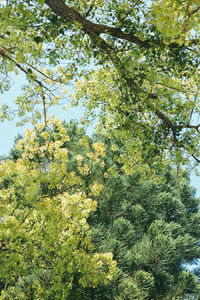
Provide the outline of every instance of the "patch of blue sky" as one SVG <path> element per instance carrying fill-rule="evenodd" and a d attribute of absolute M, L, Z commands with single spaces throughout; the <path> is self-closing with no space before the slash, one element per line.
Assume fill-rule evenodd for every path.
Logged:
<path fill-rule="evenodd" d="M 3 156 L 8 154 L 12 147 L 14 143 L 15 137 L 19 134 L 23 135 L 26 129 L 34 128 L 31 122 L 27 122 L 24 126 L 19 126 L 15 125 L 21 120 L 16 116 L 11 121 L 5 120 L 2 122 L 0 122 L 0 155 Z M 49 116 L 54 115 L 55 117 L 68 122 L 72 120 L 79 122 L 84 116 L 85 108 L 81 105 L 74 107 L 70 107 L 70 99 L 66 99 L 65 103 L 61 103 L 61 105 L 52 106 L 48 108 L 47 113 Z M 12 110 L 17 112 L 17 107 L 15 103 L 15 99 L 22 93 L 21 87 L 26 84 L 26 80 L 25 75 L 21 74 L 17 76 L 12 76 L 13 80 L 13 84 L 9 90 L 0 95 L 0 106 L 4 104 L 9 106 Z M 87 134 L 91 135 L 94 129 L 94 125 L 87 128 Z M 62 107 L 68 104 L 70 110 L 64 110 Z M 72 90 L 72 86 L 68 88 Z"/>

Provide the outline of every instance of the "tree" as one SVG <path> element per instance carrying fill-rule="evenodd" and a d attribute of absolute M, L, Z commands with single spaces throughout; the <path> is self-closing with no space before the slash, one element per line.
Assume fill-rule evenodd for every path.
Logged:
<path fill-rule="evenodd" d="M 96 209 L 96 202 L 90 198 L 81 190 L 81 179 L 75 172 L 69 171 L 67 167 L 68 155 L 66 147 L 62 147 L 64 143 L 68 142 L 69 138 L 66 134 L 66 130 L 58 120 L 50 120 L 48 130 L 44 130 L 44 126 L 38 125 L 37 130 L 27 131 L 25 137 L 18 142 L 15 159 L 2 161 L 0 167 L 1 180 L 0 193 L 1 212 L 0 233 L 0 262 L 1 276 L 0 281 L 1 299 L 72 299 L 73 293 L 84 287 L 94 287 L 100 284 L 109 282 L 115 274 L 115 263 L 112 258 L 112 252 L 96 253 L 91 242 L 90 229 L 87 220 L 90 212 Z"/>
<path fill-rule="evenodd" d="M 88 220 L 92 230 L 93 243 L 98 251 L 111 251 L 117 263 L 118 271 L 118 278 L 112 281 L 109 286 L 103 286 L 96 289 L 87 289 L 81 298 L 88 299 L 174 299 L 183 299 L 189 295 L 195 299 L 199 298 L 199 284 L 196 277 L 190 272 L 185 270 L 183 264 L 195 262 L 199 256 L 199 248 L 198 244 L 199 236 L 199 199 L 194 198 L 194 191 L 189 185 L 187 174 L 185 172 L 180 183 L 177 183 L 176 174 L 170 167 L 163 176 L 165 180 L 162 184 L 158 184 L 155 180 L 142 178 L 142 173 L 136 170 L 129 175 L 125 174 L 122 169 L 123 165 L 119 158 L 126 155 L 126 149 L 119 139 L 111 139 L 104 135 L 96 135 L 86 143 L 88 147 L 87 151 L 80 151 L 81 147 L 74 147 L 72 155 L 76 157 L 78 167 L 90 166 L 90 170 L 87 174 L 82 174 L 83 184 L 82 188 L 89 197 L 91 190 L 91 185 L 96 182 L 104 187 L 100 193 L 93 196 L 98 203 L 97 210 L 92 213 Z M 101 156 L 99 155 L 95 164 L 89 165 L 88 158 L 93 156 L 89 151 L 89 147 L 94 153 L 95 145 L 99 145 L 100 150 L 104 144 L 105 153 Z M 73 134 L 74 140 L 81 140 L 74 130 Z M 77 157 L 77 149 L 81 155 Z"/>
<path fill-rule="evenodd" d="M 50 0 L 26 1 L 10 0 L 1 4 L 1 55 L 5 73 L 19 69 L 26 74 L 33 87 L 28 86 L 25 95 L 17 99 L 20 115 L 24 115 L 26 111 L 30 112 L 38 102 L 42 104 L 45 117 L 47 107 L 58 100 L 53 93 L 51 83 L 60 82 L 64 84 L 75 75 L 79 76 L 85 72 L 81 67 L 86 66 L 92 60 L 97 65 L 103 65 L 102 75 L 97 74 L 96 81 L 103 80 L 102 92 L 108 86 L 107 79 L 111 75 L 112 94 L 118 93 L 118 98 L 111 97 L 112 101 L 99 97 L 91 100 L 94 107 L 102 103 L 103 110 L 107 113 L 122 137 L 128 132 L 126 140 L 130 138 L 139 144 L 136 150 L 146 152 L 145 157 L 150 156 L 150 162 L 144 158 L 152 166 L 151 158 L 155 162 L 159 156 L 163 161 L 162 153 L 169 155 L 177 164 L 181 162 L 190 164 L 192 157 L 195 165 L 199 163 L 200 150 L 198 141 L 199 135 L 198 112 L 199 96 L 198 66 L 199 62 L 199 18 L 200 8 L 196 0 L 179 2 L 173 0 L 157 1 L 125 1 L 78 1 Z M 65 68 L 61 68 L 55 73 L 39 69 L 46 63 L 54 65 L 67 60 Z M 10 116 L 7 105 L 3 105 L 2 110 L 2 117 Z M 8 83 L 5 79 L 2 88 L 8 89 Z M 29 98 L 26 93 L 34 95 L 35 101 Z M 34 116 L 41 117 L 40 113 L 36 110 Z"/>
<path fill-rule="evenodd" d="M 49 148 L 48 144 L 58 145 L 57 152 L 69 154 L 67 159 L 63 164 L 55 160 L 53 174 L 48 170 L 43 178 L 40 193 L 48 196 L 68 194 L 76 195 L 81 192 L 87 198 L 92 198 L 97 204 L 96 210 L 90 213 L 88 220 L 90 226 L 92 243 L 99 254 L 112 252 L 117 265 L 117 271 L 111 280 L 105 283 L 101 280 L 96 288 L 92 287 L 76 285 L 76 281 L 74 280 L 69 299 L 103 299 L 107 300 L 138 299 L 183 299 L 189 295 L 195 299 L 199 298 L 199 284 L 195 275 L 190 271 L 186 271 L 184 265 L 195 262 L 199 257 L 199 249 L 198 242 L 200 233 L 199 222 L 199 199 L 194 197 L 194 191 L 190 186 L 185 170 L 181 181 L 178 183 L 173 169 L 169 167 L 162 177 L 166 180 L 161 184 L 152 179 L 144 179 L 141 172 L 137 171 L 127 174 L 122 170 L 123 165 L 119 158 L 126 155 L 126 149 L 119 139 L 111 139 L 104 135 L 97 134 L 90 138 L 74 123 L 69 124 L 63 123 L 62 128 L 63 139 L 60 144 L 60 135 L 56 125 L 52 132 L 45 128 L 37 133 L 37 141 L 41 152 L 33 157 L 34 162 L 44 166 L 51 158 L 51 153 L 44 150 Z M 26 153 L 30 147 L 31 139 L 26 145 L 26 150 L 21 147 L 21 151 L 14 149 L 11 153 L 10 159 L 18 162 Z M 68 180 L 72 173 L 76 174 L 76 184 Z M 55 172 L 59 169 L 69 171 L 62 181 L 63 173 Z M 35 277 L 40 266 L 35 266 Z M 48 283 L 44 282 L 44 290 L 49 287 Z M 51 179 L 53 178 L 53 184 L 47 184 Z M 18 145 L 24 145 L 23 139 Z M 66 254 L 62 253 L 62 261 Z M 48 143 L 46 135 L 48 132 Z M 39 240 L 44 240 L 40 236 Z M 48 222 L 49 226 L 52 220 Z M 39 230 L 43 230 L 42 226 Z"/>

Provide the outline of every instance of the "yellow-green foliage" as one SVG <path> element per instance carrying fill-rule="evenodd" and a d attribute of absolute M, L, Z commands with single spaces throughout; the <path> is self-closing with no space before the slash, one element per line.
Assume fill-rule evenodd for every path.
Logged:
<path fill-rule="evenodd" d="M 96 202 L 86 196 L 84 192 L 69 193 L 69 189 L 76 185 L 81 185 L 81 179 L 73 172 L 68 172 L 67 167 L 68 156 L 67 149 L 60 147 L 69 139 L 61 122 L 52 118 L 49 122 L 49 131 L 44 131 L 42 125 L 38 125 L 37 130 L 27 130 L 25 137 L 18 143 L 17 148 L 23 152 L 22 156 L 16 161 L 7 160 L 2 162 L 0 166 L 1 187 L 0 194 L 1 211 L 0 236 L 0 268 L 1 276 L 4 286 L 0 299 L 10 299 L 11 295 L 15 295 L 14 299 L 46 299 L 53 295 L 55 299 L 66 299 L 74 285 L 75 280 L 77 286 L 88 287 L 95 287 L 100 284 L 109 282 L 115 272 L 115 264 L 110 253 L 96 253 L 90 240 L 90 228 L 87 221 L 90 212 L 96 209 Z M 44 283 L 44 279 L 39 276 L 42 271 L 50 271 L 47 287 Z M 96 182 L 91 189 L 93 194 L 98 194 L 100 187 Z M 33 273 L 34 277 L 33 282 L 27 284 L 27 277 Z M 54 129 L 58 130 L 53 135 L 55 141 L 50 141 L 50 135 Z M 21 286 L 21 295 L 17 294 L 17 284 Z M 43 144 L 39 142 L 38 136 L 43 137 Z M 45 185 L 51 192 L 44 192 Z M 62 186 L 67 186 L 67 191 L 62 190 Z"/>

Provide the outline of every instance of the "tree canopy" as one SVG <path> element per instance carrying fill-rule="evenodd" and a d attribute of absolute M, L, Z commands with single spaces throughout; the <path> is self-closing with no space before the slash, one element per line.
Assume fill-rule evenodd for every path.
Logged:
<path fill-rule="evenodd" d="M 1 183 L 0 190 L 1 208 L 0 237 L 0 265 L 1 275 L 0 279 L 1 293 L 1 299 L 66 299 L 71 296 L 71 291 L 90 286 L 94 287 L 102 283 L 106 284 L 115 275 L 115 263 L 112 258 L 112 252 L 96 253 L 91 242 L 90 231 L 87 221 L 90 212 L 96 209 L 96 201 L 90 198 L 80 189 L 82 181 L 79 175 L 67 168 L 68 154 L 68 148 L 62 146 L 69 141 L 69 136 L 59 120 L 48 121 L 52 126 L 51 131 L 43 130 L 44 126 L 38 126 L 37 132 L 28 130 L 24 138 L 17 143 L 17 156 L 2 162 L 0 168 Z M 92 194 L 98 194 L 98 184 L 92 186 Z"/>
<path fill-rule="evenodd" d="M 57 103 L 62 96 L 59 87 L 73 78 L 81 81 L 77 84 L 83 86 L 89 112 L 93 115 L 95 107 L 100 106 L 104 127 L 108 127 L 112 131 L 117 128 L 117 134 L 133 140 L 137 150 L 143 152 L 142 162 L 152 165 L 152 157 L 154 162 L 160 157 L 160 162 L 167 156 L 178 164 L 181 162 L 190 164 L 192 159 L 195 165 L 199 163 L 200 158 L 198 117 L 199 111 L 199 23 L 200 7 L 197 0 L 187 1 L 127 1 L 74 1 L 52 0 L 25 1 L 9 0 L 1 3 L 1 38 L 2 90 L 8 89 L 9 85 L 8 73 L 17 70 L 25 73 L 30 83 L 25 89 L 25 94 L 17 98 L 18 112 L 22 118 L 22 122 L 26 121 L 28 112 L 34 111 L 34 119 L 41 118 L 41 105 L 45 116 L 49 105 Z M 5 103 L 2 107 L 2 118 L 11 117 L 11 112 Z M 63 63 L 57 70 L 53 73 L 53 67 Z M 88 72 L 88 66 L 92 63 L 92 71 Z M 94 66 L 98 65 L 98 72 Z M 49 65 L 53 66 L 47 71 Z M 94 90 L 95 85 L 99 88 Z"/>
<path fill-rule="evenodd" d="M 19 125 L 31 120 L 36 129 L 27 131 L 25 137 L 19 140 L 16 149 L 0 165 L 0 202 L 1 206 L 0 239 L 1 276 L 0 281 L 1 299 L 68 299 L 134 299 L 181 299 L 185 297 L 199 297 L 199 284 L 195 275 L 185 270 L 183 264 L 195 262 L 199 257 L 199 203 L 188 184 L 186 167 L 198 170 L 200 161 L 199 84 L 199 67 L 200 53 L 199 30 L 200 6 L 198 0 L 110 0 L 35 0 L 2 0 L 0 4 L 0 93 L 6 93 L 12 85 L 12 78 L 21 73 L 26 77 L 21 93 L 15 100 L 15 104 L 0 103 L 0 120 L 20 118 Z M 97 117 L 98 123 L 98 134 L 90 138 L 73 124 L 67 125 L 47 115 L 49 107 L 66 102 L 69 98 L 73 107 L 82 103 L 86 106 L 86 114 L 82 123 L 88 125 Z"/>
<path fill-rule="evenodd" d="M 199 199 L 195 198 L 193 189 L 189 185 L 186 172 L 179 187 L 174 171 L 169 167 L 164 175 L 165 183 L 159 184 L 153 179 L 141 180 L 142 174 L 136 171 L 130 175 L 123 173 L 118 157 L 127 150 L 118 139 L 111 139 L 99 134 L 90 138 L 75 124 L 62 124 L 54 119 L 51 126 L 51 130 L 39 125 L 36 131 L 27 131 L 25 138 L 18 141 L 17 146 L 11 152 L 9 157 L 2 163 L 0 171 L 2 180 L 0 188 L 1 206 L 3 221 L 0 228 L 1 292 L 1 299 L 85 299 L 126 300 L 161 299 L 182 299 L 188 295 L 198 298 L 200 292 L 197 277 L 190 271 L 184 270 L 187 263 L 195 263 L 199 257 L 198 241 L 200 232 L 199 223 Z"/>

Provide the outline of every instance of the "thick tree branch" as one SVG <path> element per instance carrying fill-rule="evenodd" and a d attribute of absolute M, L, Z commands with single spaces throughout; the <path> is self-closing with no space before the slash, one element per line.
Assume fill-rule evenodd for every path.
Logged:
<path fill-rule="evenodd" d="M 173 134 L 174 143 L 177 144 L 177 140 L 176 133 L 177 129 L 178 129 L 176 125 L 173 124 L 173 123 L 168 116 L 167 116 L 161 111 L 157 109 L 156 108 L 155 113 L 167 126 L 167 127 L 171 129 Z"/>
<path fill-rule="evenodd" d="M 89 33 L 98 35 L 104 33 L 104 34 L 108 34 L 114 37 L 118 38 L 123 39 L 136 44 L 147 49 L 151 47 L 148 41 L 144 41 L 139 39 L 138 37 L 133 34 L 124 32 L 120 29 L 116 27 L 109 26 L 107 25 L 94 23 L 88 20 L 72 8 L 67 6 L 63 0 L 46 0 L 45 2 L 57 16 L 59 16 L 72 23 L 79 23 L 85 33 L 89 34 Z"/>
<path fill-rule="evenodd" d="M 147 39 L 147 41 L 140 40 L 135 34 L 127 33 L 123 32 L 121 29 L 107 25 L 94 23 L 88 20 L 74 9 L 70 7 L 65 4 L 64 0 L 45 0 L 45 2 L 49 7 L 57 16 L 61 17 L 67 21 L 74 24 L 79 24 L 84 33 L 88 34 L 94 44 L 104 52 L 108 54 L 111 60 L 121 71 L 122 76 L 126 81 L 128 86 L 136 91 L 140 92 L 140 89 L 137 85 L 134 79 L 127 74 L 125 66 L 123 66 L 120 60 L 117 55 L 116 49 L 110 46 L 104 39 L 100 37 L 100 34 L 107 34 L 111 36 L 131 42 L 141 47 L 148 49 L 152 46 Z M 174 145 L 178 145 L 178 141 L 176 136 L 177 132 L 185 128 L 195 128 L 199 133 L 199 125 L 195 126 L 190 124 L 180 125 L 175 124 L 171 121 L 169 117 L 160 110 L 155 107 L 151 109 L 159 119 L 172 131 L 173 135 L 173 141 Z M 179 92 L 185 92 L 181 90 L 158 82 L 154 83 L 160 84 L 173 89 Z M 149 92 L 147 98 L 157 99 L 159 97 Z M 200 9 L 199 6 L 192 11 L 188 13 L 189 17 Z M 181 47 L 175 43 L 170 45 L 172 47 Z"/>
<path fill-rule="evenodd" d="M 88 14 L 86 11 L 86 17 L 83 16 L 78 12 L 74 9 L 66 5 L 63 0 L 45 0 L 45 2 L 49 7 L 57 16 L 61 17 L 69 22 L 74 24 L 77 23 L 81 26 L 83 31 L 87 34 L 91 33 L 98 35 L 103 34 L 107 34 L 113 37 L 125 40 L 147 49 L 151 48 L 153 44 L 159 46 L 160 42 L 146 40 L 142 40 L 138 38 L 135 34 L 131 33 L 127 33 L 119 28 L 113 26 L 109 26 L 104 24 L 100 24 L 90 21 L 86 18 Z M 174 48 L 181 47 L 179 44 L 173 43 L 168 46 Z M 189 13 L 189 17 L 198 11 L 200 6 Z M 197 40 L 191 40 L 191 44 L 196 44 Z M 89 13 L 92 7 L 92 5 L 89 9 Z"/>
<path fill-rule="evenodd" d="M 173 130 L 180 130 L 186 128 L 192 129 L 196 129 L 199 133 L 200 124 L 196 125 L 187 124 L 179 125 L 173 123 L 169 117 L 160 110 L 156 108 L 155 109 L 154 111 L 158 118 L 162 120 L 167 126 L 169 128 Z M 151 99 L 156 99 L 159 97 L 155 94 L 151 93 L 149 93 L 147 99 L 153 98 Z"/>

